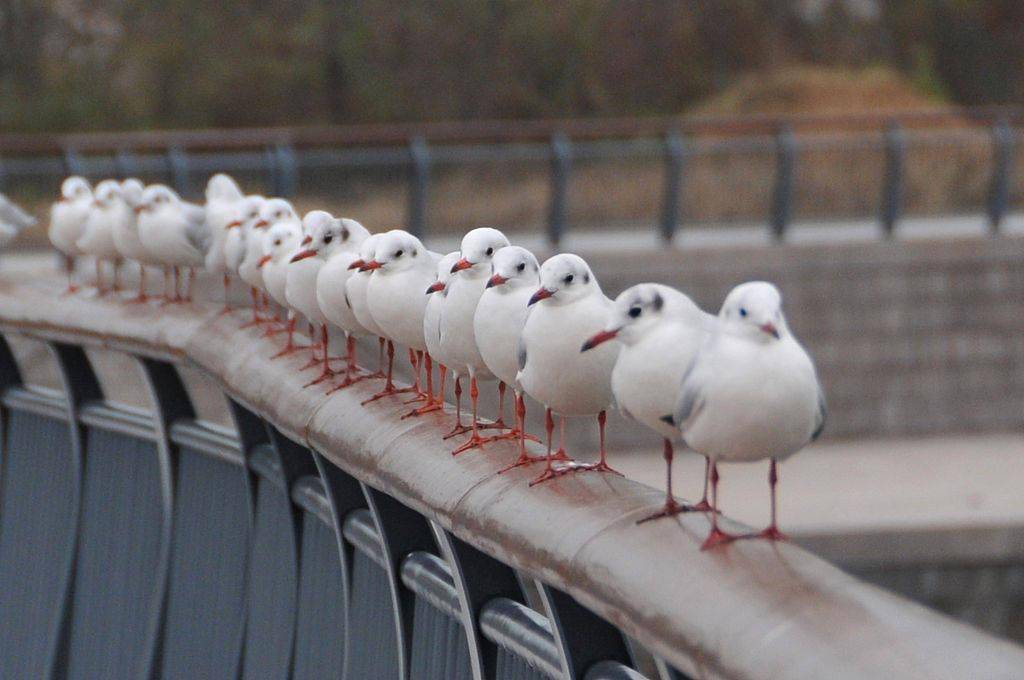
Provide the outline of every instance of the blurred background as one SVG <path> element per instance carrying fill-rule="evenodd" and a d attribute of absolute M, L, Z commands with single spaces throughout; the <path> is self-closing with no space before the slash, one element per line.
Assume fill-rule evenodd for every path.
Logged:
<path fill-rule="evenodd" d="M 543 254 L 569 248 L 586 255 L 610 296 L 643 278 L 677 285 L 713 311 L 732 284 L 766 277 L 782 287 L 792 326 L 817 359 L 833 413 L 824 441 L 782 466 L 782 523 L 800 542 L 854 571 L 994 631 L 1024 641 L 1024 266 L 1024 4 L 1007 0 L 781 0 L 773 3 L 460 0 L 418 3 L 275 0 L 255 5 L 235 0 L 6 0 L 0 14 L 0 189 L 39 217 L 40 226 L 16 242 L 21 249 L 45 249 L 46 212 L 64 175 L 133 176 L 169 183 L 196 200 L 213 171 L 233 173 L 248 191 L 289 196 L 303 209 L 322 208 L 358 219 L 373 231 L 405 225 L 438 249 L 453 249 L 461 232 L 482 224 L 496 226 Z M 657 438 L 622 420 L 612 423 L 613 463 L 630 475 L 659 487 L 663 475 Z M 766 471 L 757 466 L 732 466 L 722 471 L 725 512 L 759 526 L 767 513 Z M 682 496 L 699 495 L 700 459 L 677 461 Z M 595 443 L 592 425 L 578 423 L 573 441 L 583 449 Z"/>

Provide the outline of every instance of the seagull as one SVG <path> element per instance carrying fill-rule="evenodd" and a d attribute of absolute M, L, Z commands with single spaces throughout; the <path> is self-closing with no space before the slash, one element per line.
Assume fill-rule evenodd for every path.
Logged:
<path fill-rule="evenodd" d="M 114 225 L 122 219 L 122 214 L 128 209 L 120 194 L 121 190 L 118 180 L 108 179 L 100 182 L 93 191 L 93 205 L 88 214 L 83 231 L 77 242 L 78 249 L 94 258 L 96 271 L 96 292 L 101 296 L 109 292 L 117 292 L 119 285 L 118 271 L 121 257 L 114 240 Z M 112 285 L 109 291 L 104 285 L 103 262 L 109 262 L 113 269 Z"/>
<path fill-rule="evenodd" d="M 448 358 L 444 355 L 440 340 L 440 325 L 448 284 L 452 276 L 451 269 L 460 258 L 460 251 L 453 251 L 438 259 L 435 280 L 426 290 L 428 298 L 423 320 L 423 331 L 427 357 L 428 399 L 426 404 L 412 413 L 418 415 L 443 408 Z M 432 361 L 438 363 L 440 379 L 439 391 L 435 397 L 432 393 L 432 375 L 430 365 Z M 457 418 L 456 429 L 461 429 L 460 411 L 458 407 L 456 413 Z M 457 394 L 457 399 L 461 400 L 461 388 Z"/>
<path fill-rule="evenodd" d="M 267 201 L 262 197 L 253 195 L 250 215 L 255 208 L 256 214 L 247 218 L 238 229 L 242 232 L 238 239 L 241 243 L 241 247 L 244 251 L 239 262 L 237 270 L 240 279 L 249 285 L 252 299 L 252 309 L 253 317 L 251 321 L 243 325 L 243 328 L 258 325 L 268 320 L 260 316 L 261 304 L 261 298 L 263 287 L 262 271 L 259 267 L 259 260 L 263 257 L 262 244 L 262 236 L 269 225 L 268 221 L 263 218 L 262 213 Z M 234 255 L 236 246 L 232 245 L 230 237 L 226 247 L 226 253 Z"/>
<path fill-rule="evenodd" d="M 123 258 L 135 261 L 139 268 L 139 283 L 137 296 L 128 302 L 145 303 L 149 299 L 146 290 L 146 264 L 154 264 L 139 235 L 136 208 L 140 204 L 145 187 L 139 179 L 129 178 L 120 183 L 120 191 L 123 207 L 113 225 L 113 240 L 118 251 Z"/>
<path fill-rule="evenodd" d="M 607 408 L 612 404 L 611 375 L 619 350 L 617 346 L 608 344 L 585 353 L 579 352 L 583 343 L 602 328 L 612 303 L 604 294 L 586 262 L 575 254 L 558 254 L 545 261 L 540 271 L 540 286 L 527 303 L 532 307 L 520 337 L 518 352 L 519 371 L 517 381 L 526 393 L 545 406 L 548 447 L 547 465 L 544 471 L 531 485 L 539 483 L 563 473 L 578 470 L 614 471 L 607 465 L 604 437 Z M 565 459 L 564 438 L 566 416 L 597 415 L 600 434 L 600 461 L 596 464 L 570 464 L 560 468 L 553 467 L 552 463 L 556 458 Z M 560 445 L 557 454 L 552 455 L 553 412 L 560 415 Z"/>
<path fill-rule="evenodd" d="M 323 261 L 316 278 L 316 292 L 317 302 L 326 319 L 342 330 L 346 338 L 346 377 L 339 387 L 347 386 L 356 381 L 356 337 L 367 333 L 354 314 L 346 298 L 346 282 L 355 273 L 349 266 L 358 259 L 359 246 L 369 237 L 369 232 L 357 221 L 347 218 L 335 218 L 313 234 L 313 238 L 307 249 L 292 258 L 317 257 Z M 322 330 L 326 338 L 326 325 Z"/>
<path fill-rule="evenodd" d="M 353 273 L 345 283 L 345 297 L 353 314 L 361 326 L 369 333 L 378 338 L 379 344 L 378 371 L 370 376 L 384 378 L 383 365 L 383 357 L 386 340 L 383 332 L 371 314 L 367 298 L 367 286 L 374 270 L 362 270 L 366 263 L 372 261 L 376 252 L 377 244 L 383 233 L 369 235 L 361 244 L 358 257 L 348 267 Z"/>
<path fill-rule="evenodd" d="M 271 284 L 266 277 L 267 271 L 259 264 L 267 253 L 269 240 L 268 233 L 277 223 L 286 222 L 293 225 L 301 234 L 301 220 L 290 202 L 281 198 L 273 198 L 264 200 L 260 214 L 260 219 L 254 225 L 258 232 L 255 245 L 256 266 L 260 275 L 251 277 L 257 282 L 261 291 L 259 296 L 262 301 L 262 305 L 268 312 L 273 311 L 273 316 L 267 321 L 276 321 L 281 327 L 267 330 L 265 336 L 271 336 L 286 329 L 286 322 L 281 319 L 278 310 L 271 310 L 271 300 L 283 306 L 284 279 L 276 280 Z M 279 285 L 280 301 L 270 293 L 270 285 Z"/>
<path fill-rule="evenodd" d="M 772 540 L 785 539 L 777 527 L 776 506 L 777 462 L 792 455 L 817 438 L 823 430 L 827 414 L 826 402 L 812 359 L 791 333 L 782 311 L 782 296 L 773 284 L 758 281 L 741 284 L 732 290 L 726 298 L 719 314 L 717 328 L 708 337 L 684 378 L 673 413 L 666 421 L 677 423 L 688 446 L 711 459 L 710 479 L 711 485 L 712 527 L 702 547 L 706 549 L 740 538 L 720 530 L 717 521 L 717 463 L 722 460 L 747 462 L 770 458 L 768 479 L 771 493 L 771 520 L 769 526 L 756 536 Z"/>
<path fill-rule="evenodd" d="M 225 259 L 225 247 L 229 224 L 237 223 L 246 209 L 245 196 L 234 179 L 225 173 L 219 173 L 212 176 L 208 181 L 205 192 L 206 201 L 204 206 L 206 222 L 211 232 L 211 242 L 205 258 L 204 266 L 207 271 L 214 274 L 221 273 L 224 291 L 224 312 L 230 311 L 229 301 L 230 297 L 230 278 Z"/>
<path fill-rule="evenodd" d="M 2 194 L 0 194 L 0 247 L 4 247 L 16 238 L 22 230 L 35 224 L 36 220 L 19 206 Z"/>
<path fill-rule="evenodd" d="M 61 186 L 61 198 L 52 205 L 50 215 L 49 238 L 54 247 L 64 255 L 64 264 L 68 279 L 67 293 L 76 292 L 78 288 L 73 279 L 76 257 L 82 253 L 76 244 L 82 233 L 93 201 L 92 188 L 87 180 L 79 176 L 72 176 L 65 179 Z"/>
<path fill-rule="evenodd" d="M 677 502 L 672 492 L 673 441 L 679 439 L 680 433 L 676 426 L 662 421 L 662 415 L 674 407 L 682 380 L 715 323 L 715 318 L 700 309 L 688 296 L 669 286 L 653 283 L 642 283 L 625 290 L 618 296 L 609 312 L 604 329 L 590 338 L 580 350 L 586 352 L 614 339 L 622 346 L 611 376 L 612 391 L 619 409 L 662 436 L 666 471 L 666 500 L 662 510 L 639 521 L 639 523 L 684 512 L 710 510 L 707 500 L 707 468 L 704 477 L 704 497 L 697 505 L 689 506 Z"/>
<path fill-rule="evenodd" d="M 328 232 L 332 233 L 338 221 L 328 212 L 321 210 L 307 212 L 303 219 L 303 228 L 305 235 L 297 252 L 293 254 L 286 269 L 286 298 L 291 308 L 300 312 L 319 332 L 322 357 L 318 358 L 314 355 L 305 369 L 322 362 L 322 373 L 303 387 L 308 387 L 322 382 L 333 376 L 335 372 L 330 369 L 329 338 L 327 319 L 319 304 L 317 292 L 317 280 L 325 259 L 316 256 L 317 252 L 313 244 L 321 245 L 325 236 Z"/>
<path fill-rule="evenodd" d="M 470 392 L 472 404 L 471 438 L 453 451 L 453 455 L 482 446 L 487 440 L 479 435 L 478 410 L 479 391 L 477 384 L 478 379 L 489 379 L 493 377 L 480 355 L 474 335 L 473 316 L 490 276 L 492 258 L 499 250 L 509 245 L 509 241 L 502 232 L 492 228 L 484 227 L 471 230 L 462 239 L 460 250 L 461 257 L 451 269 L 453 275 L 442 312 L 441 327 L 441 345 L 445 354 L 455 363 L 449 366 L 458 375 L 464 367 L 471 379 Z M 464 429 L 457 427 L 448 436 L 463 433 Z M 456 390 L 460 386 L 456 376 Z"/>
<path fill-rule="evenodd" d="M 418 398 L 427 398 L 420 388 L 420 373 L 426 348 L 423 331 L 424 313 L 428 300 L 422 292 L 434 282 L 439 254 L 429 251 L 416 236 L 404 230 L 396 229 L 385 233 L 377 242 L 374 258 L 364 264 L 361 270 L 374 271 L 367 285 L 367 302 L 371 314 L 387 339 L 389 363 L 386 382 L 383 390 L 363 403 L 369 403 L 385 396 L 406 392 L 415 392 Z M 397 390 L 392 381 L 394 342 L 408 347 L 415 377 L 414 386 Z"/>
<path fill-rule="evenodd" d="M 528 455 L 525 446 L 525 403 L 522 390 L 515 380 L 518 372 L 517 344 L 529 311 L 527 303 L 540 284 L 538 260 L 530 251 L 518 246 L 507 246 L 497 251 L 492 258 L 492 271 L 474 313 L 474 336 L 481 356 L 488 369 L 505 385 L 512 385 L 516 399 L 515 411 L 516 425 L 508 436 L 518 438 L 520 445 L 520 457 L 503 471 L 541 460 Z"/>
<path fill-rule="evenodd" d="M 203 265 L 211 234 L 207 228 L 203 209 L 199 206 L 183 201 L 175 191 L 165 185 L 155 184 L 146 188 L 137 207 L 139 236 L 152 257 L 163 264 L 165 272 L 165 288 L 170 271 L 174 273 L 174 291 L 172 296 L 164 295 L 167 302 L 190 302 L 195 267 Z M 185 296 L 181 296 L 179 289 L 180 267 L 187 267 L 189 271 Z"/>
<path fill-rule="evenodd" d="M 287 274 L 291 258 L 300 250 L 304 235 L 301 221 L 288 218 L 277 222 L 270 227 L 263 239 L 264 255 L 258 264 L 263 271 L 264 285 L 271 298 L 287 312 L 287 323 L 285 328 L 287 340 L 285 346 L 271 358 L 276 359 L 308 348 L 308 346 L 295 344 L 294 337 L 297 317 L 287 298 Z M 273 335 L 276 331 L 268 331 L 265 336 Z"/>

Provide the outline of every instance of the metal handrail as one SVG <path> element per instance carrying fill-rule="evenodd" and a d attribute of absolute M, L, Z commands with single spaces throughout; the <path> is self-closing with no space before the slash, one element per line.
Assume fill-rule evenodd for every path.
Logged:
<path fill-rule="evenodd" d="M 442 418 L 399 420 L 406 407 L 384 401 L 365 409 L 358 404 L 373 388 L 361 385 L 328 397 L 316 389 L 305 389 L 295 363 L 268 361 L 268 346 L 212 306 L 191 308 L 128 308 L 115 302 L 60 296 L 61 283 L 47 276 L 38 280 L 0 283 L 0 329 L 88 347 L 105 347 L 200 369 L 220 384 L 228 395 L 366 485 L 383 492 L 487 554 L 567 594 L 682 671 L 698 677 L 752 678 L 863 677 L 1018 677 L 1024 667 L 1023 649 L 860 581 L 794 545 L 742 541 L 722 551 L 700 552 L 700 538 L 706 531 L 707 519 L 699 514 L 637 526 L 634 522 L 662 500 L 659 492 L 618 476 L 581 475 L 531 489 L 526 484 L 529 471 L 497 473 L 516 453 L 515 445 L 496 446 L 471 458 L 453 458 L 441 438 L 448 423 Z"/>

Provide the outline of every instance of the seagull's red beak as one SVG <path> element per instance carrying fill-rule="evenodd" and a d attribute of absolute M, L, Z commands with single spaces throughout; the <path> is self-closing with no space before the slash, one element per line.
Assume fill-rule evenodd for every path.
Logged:
<path fill-rule="evenodd" d="M 776 326 L 770 322 L 768 322 L 759 326 L 760 330 L 772 336 L 776 339 L 780 339 L 780 334 Z"/>
<path fill-rule="evenodd" d="M 378 269 L 384 266 L 383 264 L 375 260 L 371 260 L 371 261 L 364 264 L 359 269 L 360 272 L 370 271 Z"/>
<path fill-rule="evenodd" d="M 315 249 L 306 249 L 299 252 L 291 258 L 290 262 L 293 263 L 312 257 L 317 255 L 318 251 Z"/>
<path fill-rule="evenodd" d="M 508 279 L 498 274 L 494 274 L 488 281 L 485 288 L 490 288 L 496 286 L 504 284 Z"/>
<path fill-rule="evenodd" d="M 362 268 L 365 264 L 365 260 L 361 259 L 357 259 L 351 263 L 348 267 L 349 270 L 358 270 Z"/>
<path fill-rule="evenodd" d="M 226 229 L 229 229 L 241 227 L 243 221 L 239 220 L 234 220 L 226 225 Z"/>
<path fill-rule="evenodd" d="M 258 268 L 262 268 L 272 259 L 272 255 L 266 255 L 261 257 L 257 264 Z"/>
<path fill-rule="evenodd" d="M 309 245 L 312 241 L 312 236 L 310 235 L 306 235 L 302 240 L 300 244 L 300 245 L 304 246 Z"/>
<path fill-rule="evenodd" d="M 552 297 L 555 293 L 545 288 L 539 288 L 533 295 L 528 302 L 528 306 L 532 306 L 534 304 L 542 300 Z"/>
<path fill-rule="evenodd" d="M 437 281 L 430 285 L 426 290 L 427 295 L 443 291 L 445 288 L 445 284 L 441 281 Z"/>
<path fill-rule="evenodd" d="M 137 215 L 140 214 L 146 210 L 146 209 L 145 205 L 139 205 L 134 208 L 134 210 Z"/>
<path fill-rule="evenodd" d="M 261 219 L 254 224 L 254 228 L 265 228 L 269 226 L 269 223 L 265 220 Z"/>
<path fill-rule="evenodd" d="M 471 263 L 467 258 L 462 258 L 453 265 L 450 271 L 454 274 L 455 273 L 473 267 L 473 263 Z"/>
<path fill-rule="evenodd" d="M 581 352 L 585 352 L 617 337 L 619 329 L 613 330 L 605 330 L 596 334 L 587 340 L 581 347 Z"/>

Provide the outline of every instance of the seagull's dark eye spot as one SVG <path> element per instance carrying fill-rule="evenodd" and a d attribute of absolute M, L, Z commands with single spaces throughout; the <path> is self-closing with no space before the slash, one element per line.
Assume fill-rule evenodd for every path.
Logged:
<path fill-rule="evenodd" d="M 746 317 L 748 314 L 747 310 L 742 307 L 739 309 L 739 313 L 741 317 Z"/>
<path fill-rule="evenodd" d="M 638 318 L 642 313 L 642 308 L 638 306 L 633 306 L 635 307 L 630 308 L 628 313 L 631 318 Z"/>
<path fill-rule="evenodd" d="M 323 241 L 326 244 L 332 242 L 333 238 L 333 234 L 329 233 L 324 234 Z"/>
<path fill-rule="evenodd" d="M 277 246 L 281 245 L 281 241 L 280 239 L 276 239 L 274 242 L 274 245 Z"/>
<path fill-rule="evenodd" d="M 348 240 L 350 236 L 350 232 L 346 229 L 342 229 L 341 233 L 341 237 L 343 241 L 347 241 Z"/>
<path fill-rule="evenodd" d="M 494 251 L 493 247 L 488 247 L 485 253 L 487 256 L 491 256 L 492 255 Z"/>
<path fill-rule="evenodd" d="M 398 258 L 402 256 L 404 251 L 400 249 L 401 250 L 396 251 L 395 253 L 395 257 Z"/>
<path fill-rule="evenodd" d="M 525 263 L 521 263 L 517 265 L 517 271 L 521 272 L 525 270 Z"/>
<path fill-rule="evenodd" d="M 584 277 L 584 284 L 589 283 L 590 279 L 590 278 L 589 274 L 585 274 Z"/>
<path fill-rule="evenodd" d="M 566 284 L 571 284 L 574 279 L 574 275 L 571 274 L 564 277 L 563 282 Z"/>
<path fill-rule="evenodd" d="M 411 252 L 411 256 L 414 257 L 417 255 L 417 250 L 415 249 L 414 248 Z"/>

